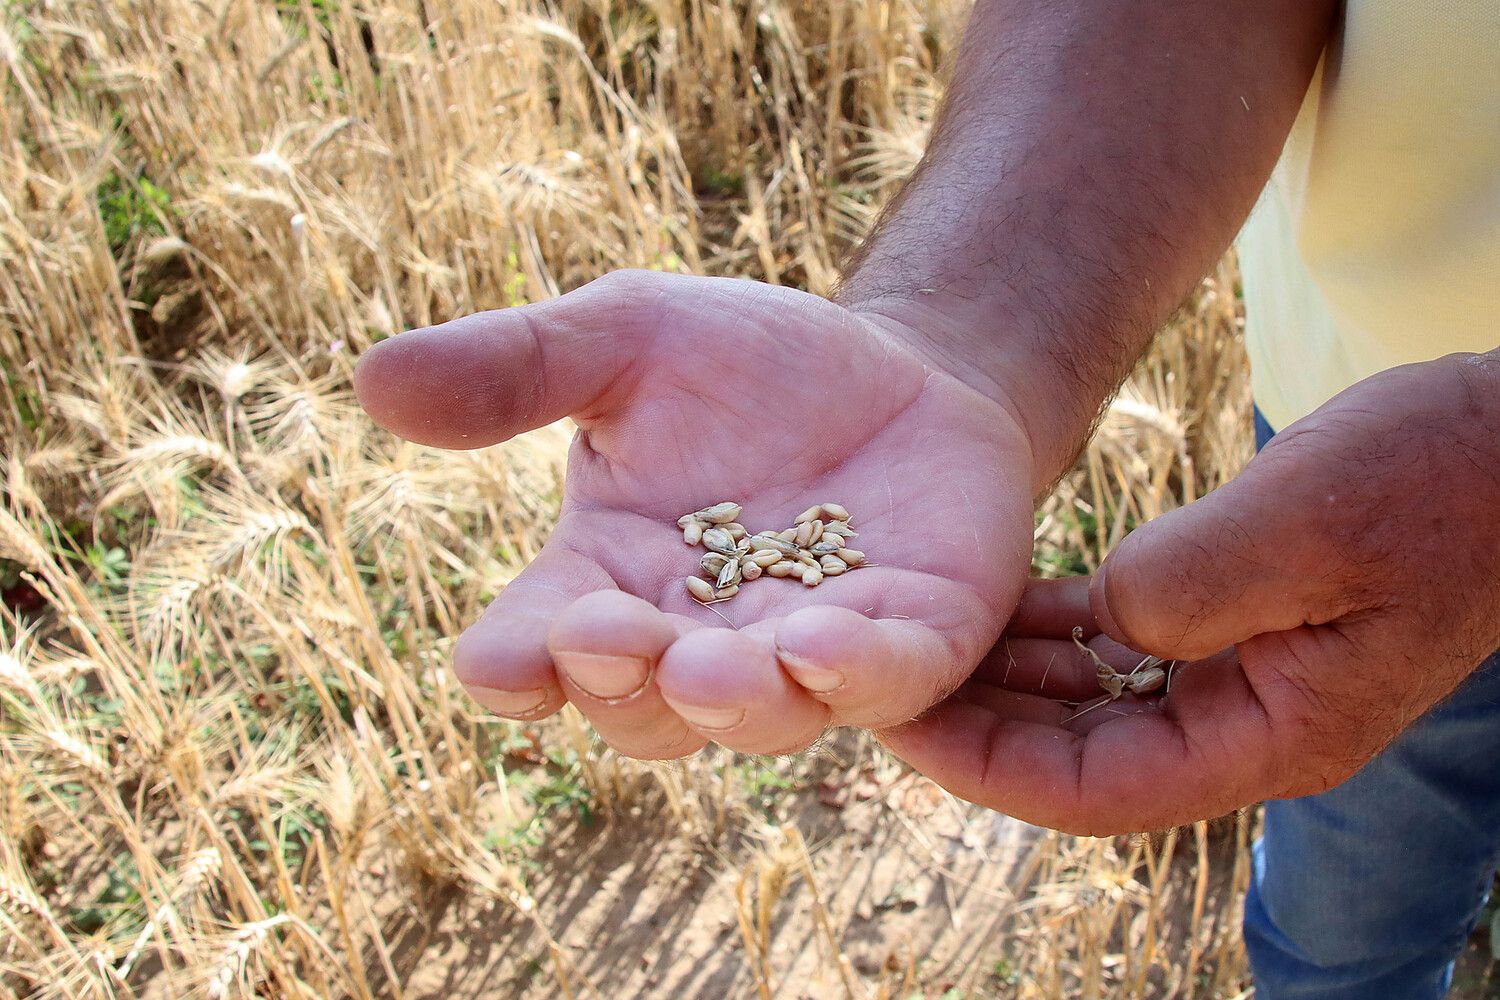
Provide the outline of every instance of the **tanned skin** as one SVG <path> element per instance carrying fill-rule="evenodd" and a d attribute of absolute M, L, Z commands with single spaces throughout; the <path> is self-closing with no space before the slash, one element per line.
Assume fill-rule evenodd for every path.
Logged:
<path fill-rule="evenodd" d="M 361 401 L 382 425 L 415 441 L 447 448 L 483 447 L 568 415 L 578 423 L 560 523 L 541 554 L 459 641 L 454 669 L 480 703 L 513 718 L 540 718 L 572 700 L 617 750 L 648 759 L 689 755 L 710 740 L 755 754 L 800 750 L 830 725 L 867 725 L 910 763 L 962 796 L 1056 828 L 1092 834 L 1159 827 L 1339 781 L 1456 684 L 1500 637 L 1496 480 L 1500 387 L 1489 357 L 1447 358 L 1363 382 L 1278 438 L 1235 483 L 1132 534 L 1094 579 L 1028 585 L 1032 503 L 1071 463 L 1101 408 L 1163 320 L 1225 248 L 1269 176 L 1332 29 L 1335 4 L 1316 0 L 1077 2 L 979 1 L 955 66 L 947 102 L 922 165 L 852 267 L 834 301 L 753 282 L 621 272 L 557 299 L 403 334 L 368 351 L 355 377 Z M 716 615 L 688 599 L 681 583 L 696 561 L 673 526 L 677 515 L 726 498 L 743 502 L 750 528 L 782 526 L 813 501 L 840 501 L 854 512 L 873 563 L 813 591 L 780 581 L 748 586 Z M 1082 623 L 1103 655 L 1128 669 L 1143 651 L 1185 659 L 1166 698 L 1078 716 L 1054 699 L 1087 697 L 1090 680 L 1066 636 Z M 822 358 L 816 378 L 786 359 Z"/>
<path fill-rule="evenodd" d="M 940 365 L 986 393 L 1010 396 L 1023 416 L 1044 478 L 1067 469 L 1100 410 L 1168 315 L 1219 258 L 1243 222 L 1274 166 L 1329 35 L 1335 3 L 1290 0 L 1227 3 L 980 0 L 963 40 L 945 104 L 924 160 L 859 255 L 836 298 L 851 307 L 920 331 L 919 343 Z"/>

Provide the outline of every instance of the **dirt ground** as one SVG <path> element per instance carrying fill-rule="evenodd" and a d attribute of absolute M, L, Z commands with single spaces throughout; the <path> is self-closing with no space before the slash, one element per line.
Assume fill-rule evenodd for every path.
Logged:
<path fill-rule="evenodd" d="M 797 787 L 766 797 L 782 809 L 766 821 L 764 838 L 694 828 L 680 819 L 657 786 L 629 790 L 635 801 L 623 814 L 558 824 L 531 860 L 537 923 L 555 935 L 574 995 L 624 999 L 773 997 L 793 1000 L 851 996 L 965 999 L 1085 996 L 1060 944 L 1092 926 L 1088 915 L 1146 895 L 1146 872 L 1139 870 L 1122 885 L 1102 867 L 1092 881 L 1078 866 L 1050 884 L 1064 839 L 1002 815 L 968 806 L 897 766 L 872 769 L 864 749 L 844 743 L 806 762 Z M 540 932 L 508 904 L 441 892 L 423 909 L 403 909 L 383 915 L 404 1000 L 558 997 L 557 961 Z M 1182 997 L 1190 992 L 1169 976 L 1183 965 L 1198 873 L 1198 857 L 1184 836 L 1158 882 L 1159 949 L 1144 971 L 1142 1000 Z M 1235 843 L 1223 822 L 1213 828 L 1199 939 L 1219 942 L 1218 951 L 1203 947 L 1203 965 L 1238 963 Z M 1456 974 L 1451 1000 L 1500 1000 L 1484 928 L 1470 941 Z M 1127 974 L 1123 952 L 1140 950 L 1121 921 L 1102 945 L 1115 996 Z M 1195 996 L 1250 999 L 1252 988 L 1215 992 L 1202 972 Z M 1054 961 L 1075 976 L 1048 983 L 1031 971 Z M 1093 844 L 1124 856 L 1133 842 L 1122 838 Z M 1050 927 L 1027 923 L 1029 908 L 1050 912 Z M 807 845 L 804 856 L 776 831 L 789 828 Z M 750 826 L 742 819 L 722 824 L 729 832 Z M 1146 905 L 1133 911 L 1137 937 Z M 1072 908 L 1072 922 L 1055 919 Z"/>
<path fill-rule="evenodd" d="M 1133 913 L 1137 931 L 1145 911 L 1143 883 L 1099 869 L 1098 879 L 1073 866 L 1060 878 L 1063 844 L 1095 844 L 1091 850 L 1128 852 L 1130 840 L 1077 842 L 957 801 L 924 779 L 889 765 L 886 773 L 851 761 L 859 754 L 842 745 L 808 762 L 797 788 L 776 795 L 784 810 L 760 837 L 730 834 L 718 841 L 683 826 L 659 790 L 647 787 L 623 816 L 560 825 L 534 857 L 536 916 L 558 938 L 576 995 L 627 998 L 1018 997 L 1072 996 L 1032 976 L 1031 965 L 1067 967 L 1048 951 L 1083 928 L 1104 926 L 1094 915 L 1126 913 L 1113 936 L 1118 938 Z M 554 961 L 542 936 L 507 904 L 452 895 L 435 897 L 427 910 L 386 914 L 386 938 L 397 943 L 392 959 L 408 1000 L 557 997 Z M 1145 998 L 1174 995 L 1165 970 L 1181 964 L 1179 929 L 1186 924 L 1197 870 L 1194 850 L 1178 847 L 1158 901 L 1163 936 L 1155 967 L 1144 970 Z M 1233 841 L 1219 836 L 1213 844 L 1203 921 L 1222 924 L 1232 905 Z M 1105 976 L 1126 974 L 1123 958 L 1117 954 L 1102 961 Z M 1027 923 L 1032 908 L 1049 912 L 1053 928 Z M 807 845 L 805 855 L 778 830 L 789 828 Z M 1221 925 L 1205 936 L 1228 940 Z M 1102 950 L 1124 950 L 1117 939 Z"/>

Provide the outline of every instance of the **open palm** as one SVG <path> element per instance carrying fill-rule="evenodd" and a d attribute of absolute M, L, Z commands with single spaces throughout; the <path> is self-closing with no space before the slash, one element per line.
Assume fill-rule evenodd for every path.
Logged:
<path fill-rule="evenodd" d="M 1020 595 L 1031 552 L 1032 454 L 1010 409 L 925 362 L 890 323 L 804 293 L 747 281 L 619 272 L 551 302 L 469 317 L 383 342 L 363 357 L 355 382 L 362 403 L 381 424 L 411 440 L 447 448 L 482 447 L 569 415 L 577 422 L 560 521 L 542 552 L 459 640 L 455 670 L 476 699 L 501 715 L 536 719 L 573 700 L 612 747 L 637 758 L 675 757 L 696 751 L 709 739 L 748 753 L 790 752 L 807 746 L 830 724 L 884 727 L 910 719 L 955 690 L 994 642 Z M 809 589 L 795 579 L 761 578 L 710 609 L 694 602 L 683 587 L 703 551 L 685 544 L 675 521 L 682 514 L 727 499 L 744 505 L 739 519 L 751 531 L 783 528 L 814 502 L 839 502 L 851 511 L 869 565 Z"/>

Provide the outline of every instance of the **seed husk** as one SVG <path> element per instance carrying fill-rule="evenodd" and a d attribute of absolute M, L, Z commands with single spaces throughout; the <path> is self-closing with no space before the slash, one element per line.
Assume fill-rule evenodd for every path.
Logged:
<path fill-rule="evenodd" d="M 1124 686 L 1134 694 L 1146 694 L 1154 691 L 1162 685 L 1166 678 L 1166 673 L 1159 667 L 1152 666 L 1142 669 L 1125 676 Z"/>
<path fill-rule="evenodd" d="M 721 525 L 736 521 L 742 510 L 741 505 L 731 502 L 722 502 L 695 512 L 694 516 L 710 524 Z"/>
<path fill-rule="evenodd" d="M 752 534 L 737 519 L 743 509 L 739 503 L 725 501 L 682 516 L 677 522 L 687 544 L 700 544 L 709 551 L 701 557 L 699 566 L 707 579 L 687 578 L 689 593 L 703 604 L 735 596 L 744 583 L 762 576 L 796 578 L 809 587 L 820 585 L 827 576 L 837 576 L 865 562 L 864 553 L 845 547 L 848 539 L 857 537 L 848 510 L 843 505 L 828 503 L 814 505 L 797 517 L 795 526 L 778 531 L 766 530 Z M 1131 683 L 1149 691 L 1161 682 L 1151 675 L 1144 662 L 1138 679 Z"/>
<path fill-rule="evenodd" d="M 793 544 L 783 540 L 776 536 L 756 535 L 747 540 L 754 551 L 774 551 L 782 555 L 794 556 L 798 548 Z"/>
<path fill-rule="evenodd" d="M 736 546 L 735 541 L 731 535 L 721 527 L 712 527 L 703 532 L 702 544 L 710 550 L 729 556 L 736 555 Z"/>

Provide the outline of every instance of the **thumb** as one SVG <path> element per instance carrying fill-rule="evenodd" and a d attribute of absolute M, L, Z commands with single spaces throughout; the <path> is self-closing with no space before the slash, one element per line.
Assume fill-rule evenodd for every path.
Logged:
<path fill-rule="evenodd" d="M 640 357 L 639 343 L 654 331 L 661 301 L 659 277 L 650 272 L 621 271 L 612 273 L 558 299 L 519 307 L 476 314 L 435 326 L 404 333 L 376 345 L 363 354 L 354 375 L 354 388 L 361 405 L 380 426 L 417 443 L 453 449 L 485 447 L 571 415 L 583 419 L 608 412 L 630 365 Z"/>
<path fill-rule="evenodd" d="M 1199 659 L 1257 635 L 1329 622 L 1355 609 L 1348 563 L 1334 541 L 1339 510 L 1329 508 L 1328 497 L 1308 496 L 1307 476 L 1298 475 L 1299 457 L 1287 450 L 1259 455 L 1237 479 L 1202 498 L 1133 530 L 1104 562 L 1090 587 L 1090 607 L 1104 632 L 1130 648 L 1169 659 Z"/>

